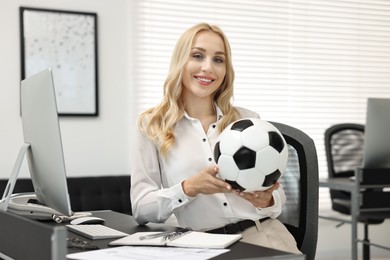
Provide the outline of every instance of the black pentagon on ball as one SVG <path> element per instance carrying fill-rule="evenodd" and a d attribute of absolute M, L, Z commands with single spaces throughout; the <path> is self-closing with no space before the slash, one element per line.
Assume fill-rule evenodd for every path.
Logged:
<path fill-rule="evenodd" d="M 272 185 L 280 178 L 281 174 L 279 170 L 277 170 L 272 173 L 266 176 L 264 182 L 263 181 L 263 186 L 267 187 Z"/>
<path fill-rule="evenodd" d="M 269 131 L 271 132 L 268 132 L 270 144 L 271 148 L 272 147 L 280 153 L 283 149 L 284 147 L 284 143 L 282 138 L 279 133 L 278 133 L 274 131 Z"/>
<path fill-rule="evenodd" d="M 241 186 L 235 181 L 233 181 L 225 179 L 225 182 L 229 183 L 232 188 L 232 189 L 236 190 L 243 191 L 246 189 Z"/>
<path fill-rule="evenodd" d="M 241 148 L 237 150 L 233 156 L 233 158 L 237 166 L 240 170 L 249 169 L 255 167 L 256 159 L 256 152 L 244 146 L 241 147 Z"/>
<path fill-rule="evenodd" d="M 242 132 L 243 131 L 247 128 L 254 125 L 252 121 L 248 119 L 243 119 L 238 121 L 237 121 L 231 126 L 231 130 L 234 130 Z"/>
<path fill-rule="evenodd" d="M 217 164 L 218 162 L 219 158 L 221 154 L 220 147 L 220 142 L 217 142 L 214 148 L 214 159 Z"/>

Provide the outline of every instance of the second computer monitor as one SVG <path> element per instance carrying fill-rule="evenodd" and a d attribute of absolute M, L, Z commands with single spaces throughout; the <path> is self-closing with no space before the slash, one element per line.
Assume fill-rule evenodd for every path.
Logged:
<path fill-rule="evenodd" d="M 390 168 L 390 99 L 378 98 L 369 98 L 367 102 L 367 112 L 366 119 L 364 143 L 363 166 L 365 168 Z"/>

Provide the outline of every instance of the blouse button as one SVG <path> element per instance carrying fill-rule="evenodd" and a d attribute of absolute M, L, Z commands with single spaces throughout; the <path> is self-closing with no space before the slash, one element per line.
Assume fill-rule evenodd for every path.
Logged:
<path fill-rule="evenodd" d="M 227 203 L 225 202 L 222 204 L 225 206 L 227 206 Z"/>
<path fill-rule="evenodd" d="M 212 161 L 212 158 L 208 158 L 208 161 Z"/>
<path fill-rule="evenodd" d="M 203 138 L 202 141 L 205 142 L 206 142 L 206 138 Z"/>
<path fill-rule="evenodd" d="M 215 126 L 217 125 L 212 125 L 213 128 L 217 127 Z"/>
<path fill-rule="evenodd" d="M 182 200 L 180 199 L 177 201 L 180 203 L 182 203 Z"/>

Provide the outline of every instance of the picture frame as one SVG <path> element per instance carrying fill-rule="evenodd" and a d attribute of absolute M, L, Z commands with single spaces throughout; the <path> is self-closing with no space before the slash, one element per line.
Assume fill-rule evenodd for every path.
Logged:
<path fill-rule="evenodd" d="M 98 116 L 98 77 L 97 32 L 97 14 L 90 12 L 82 12 L 24 7 L 20 7 L 20 21 L 21 67 L 21 79 L 24 79 L 49 67 L 52 69 L 56 95 L 58 114 L 64 116 Z"/>

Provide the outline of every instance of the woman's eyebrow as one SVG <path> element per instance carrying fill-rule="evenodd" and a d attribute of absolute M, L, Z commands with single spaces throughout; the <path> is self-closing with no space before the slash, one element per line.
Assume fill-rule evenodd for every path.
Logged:
<path fill-rule="evenodd" d="M 206 52 L 206 49 L 205 49 L 201 47 L 194 47 L 191 49 L 196 49 L 201 51 Z"/>
<path fill-rule="evenodd" d="M 202 51 L 202 52 L 206 52 L 206 49 L 205 49 L 201 47 L 194 47 L 191 49 L 196 49 Z M 222 51 L 218 51 L 214 53 L 217 55 L 224 55 L 226 54 Z"/>

